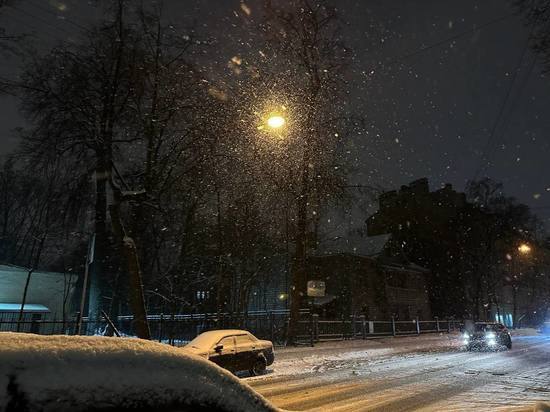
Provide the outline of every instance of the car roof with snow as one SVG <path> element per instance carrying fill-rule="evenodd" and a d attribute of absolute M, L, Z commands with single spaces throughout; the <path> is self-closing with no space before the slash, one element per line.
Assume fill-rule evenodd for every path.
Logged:
<path fill-rule="evenodd" d="M 231 329 L 223 329 L 221 330 L 213 330 L 204 332 L 201 334 L 208 335 L 214 337 L 218 337 L 222 338 L 226 336 L 232 335 L 236 335 L 249 334 L 251 333 L 245 330 Z"/>
<path fill-rule="evenodd" d="M 244 335 L 251 336 L 256 339 L 251 333 L 245 330 L 231 329 L 226 329 L 222 330 L 215 330 L 204 332 L 199 335 L 190 342 L 189 342 L 188 346 L 196 348 L 208 349 L 212 346 L 217 343 L 222 339 L 228 336 L 240 335 Z"/>
<path fill-rule="evenodd" d="M 117 338 L 93 336 L 67 336 L 63 335 L 45 336 L 21 333 L 1 332 L 0 340 L 0 411 L 15 399 L 25 399 L 29 410 L 56 411 L 100 410 L 107 404 L 112 410 L 118 409 L 131 410 L 138 405 L 143 409 L 165 410 L 264 411 L 277 410 L 271 404 L 229 372 L 206 360 L 165 344 L 132 338 Z"/>

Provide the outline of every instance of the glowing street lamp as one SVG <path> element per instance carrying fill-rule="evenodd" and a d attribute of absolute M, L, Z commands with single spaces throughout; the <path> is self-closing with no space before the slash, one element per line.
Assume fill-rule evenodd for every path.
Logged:
<path fill-rule="evenodd" d="M 518 249 L 518 252 L 524 255 L 526 255 L 530 253 L 532 249 L 528 244 L 524 243 L 523 243 L 519 245 L 517 249 Z"/>
<path fill-rule="evenodd" d="M 267 120 L 267 124 L 270 128 L 274 129 L 278 129 L 284 126 L 286 122 L 284 117 L 283 117 L 279 115 L 271 115 Z"/>

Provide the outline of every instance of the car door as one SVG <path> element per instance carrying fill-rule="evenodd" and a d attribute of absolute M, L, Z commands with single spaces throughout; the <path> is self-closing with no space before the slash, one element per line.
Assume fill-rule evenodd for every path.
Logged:
<path fill-rule="evenodd" d="M 220 366 L 231 371 L 235 371 L 235 357 L 236 353 L 235 346 L 235 341 L 234 336 L 226 336 L 217 342 L 211 349 L 209 353 L 209 359 Z M 220 350 L 216 351 L 216 347 L 218 347 L 221 345 L 222 346 Z"/>
<path fill-rule="evenodd" d="M 256 349 L 255 343 L 248 334 L 235 335 L 236 341 L 236 349 L 237 353 L 236 360 L 236 364 L 237 370 L 246 370 L 250 369 L 253 363 L 256 358 Z"/>

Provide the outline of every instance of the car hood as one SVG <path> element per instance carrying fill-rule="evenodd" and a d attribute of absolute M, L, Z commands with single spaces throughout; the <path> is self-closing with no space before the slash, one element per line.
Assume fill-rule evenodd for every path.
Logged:
<path fill-rule="evenodd" d="M 208 351 L 206 351 L 202 348 L 198 348 L 187 345 L 182 348 L 181 348 L 184 352 L 196 355 L 203 357 L 208 357 Z"/>
<path fill-rule="evenodd" d="M 258 340 L 259 344 L 267 348 L 273 348 L 273 345 L 271 341 L 265 340 Z"/>

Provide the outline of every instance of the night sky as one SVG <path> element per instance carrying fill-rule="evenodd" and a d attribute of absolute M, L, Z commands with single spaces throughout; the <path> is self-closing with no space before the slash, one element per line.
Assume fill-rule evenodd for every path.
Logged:
<path fill-rule="evenodd" d="M 433 190 L 447 182 L 462 190 L 467 180 L 486 175 L 503 183 L 506 193 L 529 205 L 550 226 L 550 75 L 545 77 L 531 50 L 526 48 L 529 30 L 505 0 L 441 0 L 343 1 L 336 2 L 345 25 L 343 32 L 346 42 L 356 53 L 352 69 L 350 93 L 350 104 L 365 120 L 369 134 L 353 137 L 357 158 L 352 179 L 354 184 L 375 184 L 391 189 L 421 177 L 428 177 Z M 216 41 L 197 61 L 208 69 L 212 79 L 222 81 L 230 75 L 227 63 L 233 56 L 254 56 L 259 46 L 251 31 L 254 20 L 260 17 L 260 1 L 245 1 L 251 16 L 244 14 L 239 0 L 166 0 L 164 14 L 170 22 L 179 27 L 195 25 L 198 35 Z M 100 14 L 93 2 L 25 0 L 3 10 L 0 22 L 9 32 L 34 32 L 36 49 L 42 53 L 59 41 L 79 37 L 79 26 L 89 26 Z M 9 97 L 0 97 L 0 154 L 5 154 L 14 147 L 13 129 L 26 124 L 17 112 L 17 100 Z M 504 16 L 508 16 L 501 21 L 406 58 L 409 54 Z M 1 75 L 15 76 L 20 63 L 16 58 L 2 56 Z"/>

